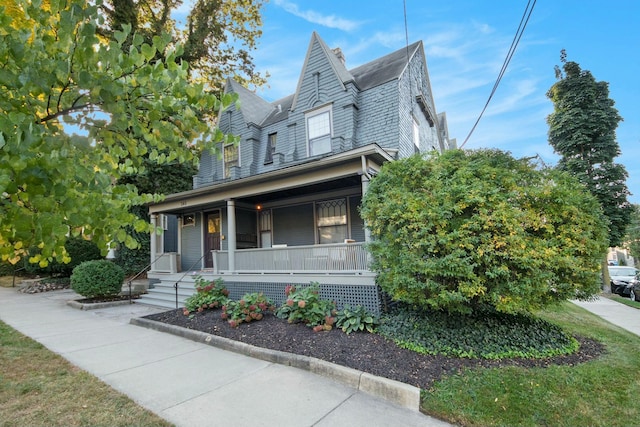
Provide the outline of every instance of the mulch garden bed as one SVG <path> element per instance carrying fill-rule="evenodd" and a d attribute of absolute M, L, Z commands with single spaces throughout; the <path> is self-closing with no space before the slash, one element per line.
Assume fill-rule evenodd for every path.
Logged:
<path fill-rule="evenodd" d="M 441 356 L 424 355 L 399 347 L 391 341 L 377 334 L 357 332 L 348 335 L 337 329 L 323 332 L 314 332 L 308 327 L 302 324 L 291 324 L 268 313 L 262 320 L 243 324 L 236 328 L 232 328 L 220 316 L 222 310 L 208 310 L 189 316 L 183 314 L 182 308 L 148 316 L 144 318 L 238 341 L 259 347 L 312 357 L 425 389 L 429 389 L 433 383 L 444 376 L 454 374 L 469 368 L 515 366 L 530 368 L 543 368 L 552 365 L 574 365 L 594 359 L 603 354 L 605 350 L 601 343 L 587 338 L 575 337 L 580 343 L 580 350 L 574 354 L 543 359 L 508 359 L 498 360 L 470 359 Z"/>

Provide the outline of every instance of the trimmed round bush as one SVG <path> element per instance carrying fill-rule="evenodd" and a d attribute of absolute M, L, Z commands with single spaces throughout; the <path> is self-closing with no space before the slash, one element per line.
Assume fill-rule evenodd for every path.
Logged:
<path fill-rule="evenodd" d="M 120 293 L 125 276 L 124 271 L 121 267 L 108 260 L 96 260 L 84 262 L 75 268 L 71 277 L 71 288 L 79 294 L 87 298 L 115 296 Z"/>

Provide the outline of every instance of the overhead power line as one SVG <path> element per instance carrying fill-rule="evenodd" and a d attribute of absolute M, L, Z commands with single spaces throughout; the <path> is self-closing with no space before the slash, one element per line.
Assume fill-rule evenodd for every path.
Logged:
<path fill-rule="evenodd" d="M 461 143 L 460 148 L 463 148 L 473 133 L 487 108 L 500 83 L 501 80 L 514 54 L 518 44 L 523 34 L 536 3 L 536 0 L 529 0 L 527 4 L 519 25 L 501 69 L 495 83 L 489 96 L 480 114 L 472 128 L 462 144 Z"/>

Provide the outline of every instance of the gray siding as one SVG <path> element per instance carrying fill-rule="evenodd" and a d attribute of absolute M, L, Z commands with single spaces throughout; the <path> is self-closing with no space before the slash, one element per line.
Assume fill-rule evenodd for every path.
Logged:
<path fill-rule="evenodd" d="M 359 207 L 361 203 L 361 196 L 351 196 L 349 199 L 349 222 L 351 226 L 351 239 L 361 242 L 365 241 L 364 222 L 359 213 Z"/>
<path fill-rule="evenodd" d="M 398 85 L 397 81 L 391 81 L 361 93 L 359 99 L 359 112 L 358 127 L 356 132 L 357 146 L 364 146 L 372 143 L 376 143 L 384 148 L 395 149 L 399 149 L 398 145 L 399 135 L 399 110 Z"/>
<path fill-rule="evenodd" d="M 202 236 L 202 217 L 201 213 L 196 213 L 196 221 L 195 226 L 187 226 L 182 228 L 182 242 L 181 265 L 183 272 L 187 269 L 200 268 L 201 263 L 196 263 L 201 258 Z M 195 268 L 193 265 L 196 262 Z"/>
<path fill-rule="evenodd" d="M 167 221 L 168 229 L 164 233 L 164 252 L 177 252 L 178 248 L 178 225 L 177 216 L 173 215 L 167 215 Z"/>
<path fill-rule="evenodd" d="M 273 209 L 273 244 L 288 244 L 289 246 L 310 245 L 315 244 L 314 203 L 307 204 Z"/>

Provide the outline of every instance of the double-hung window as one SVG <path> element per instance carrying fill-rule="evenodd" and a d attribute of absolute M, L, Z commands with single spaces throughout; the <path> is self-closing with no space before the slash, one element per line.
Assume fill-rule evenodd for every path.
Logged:
<path fill-rule="evenodd" d="M 316 211 L 318 235 L 318 243 L 322 244 L 333 243 L 341 243 L 348 238 L 347 219 L 347 208 L 346 199 L 335 199 L 316 203 Z"/>
<path fill-rule="evenodd" d="M 277 137 L 277 133 L 272 133 L 268 135 L 268 144 L 266 152 L 265 160 L 264 164 L 268 164 L 273 162 L 273 158 L 275 153 Z"/>
<path fill-rule="evenodd" d="M 224 146 L 223 152 L 224 170 L 224 178 L 231 178 L 231 168 L 235 166 L 239 166 L 239 156 L 238 145 L 234 144 L 229 144 Z"/>
<path fill-rule="evenodd" d="M 329 105 L 313 111 L 306 114 L 307 135 L 309 156 L 313 156 L 326 153 L 331 152 L 332 118 L 332 106 Z"/>

